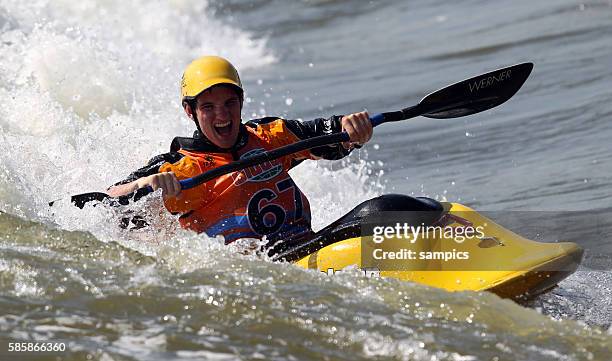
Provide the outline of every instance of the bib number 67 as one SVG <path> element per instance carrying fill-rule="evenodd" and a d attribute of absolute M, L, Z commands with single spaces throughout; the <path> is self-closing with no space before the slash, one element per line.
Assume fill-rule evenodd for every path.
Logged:
<path fill-rule="evenodd" d="M 295 219 L 302 218 L 303 209 L 301 193 L 291 178 L 287 178 L 276 183 L 276 188 L 278 192 L 268 188 L 262 189 L 255 193 L 248 202 L 247 213 L 250 226 L 253 231 L 260 235 L 267 235 L 275 233 L 281 228 L 285 221 L 287 216 L 286 210 L 282 206 L 271 202 L 278 197 L 278 193 L 286 191 L 293 188 L 295 209 Z M 260 206 L 263 200 L 269 202 L 261 208 Z"/>

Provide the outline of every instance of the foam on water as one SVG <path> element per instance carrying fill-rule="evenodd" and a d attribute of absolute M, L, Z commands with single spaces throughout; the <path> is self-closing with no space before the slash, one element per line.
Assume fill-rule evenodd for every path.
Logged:
<path fill-rule="evenodd" d="M 197 56 L 208 53 L 225 55 L 244 72 L 276 61 L 274 54 L 266 47 L 266 39 L 255 39 L 247 32 L 228 26 L 217 20 L 204 3 L 197 5 L 181 1 L 167 3 L 143 1 L 130 2 L 110 1 L 57 2 L 36 1 L 4 4 L 0 13 L 5 30 L 2 34 L 0 78 L 0 125 L 3 129 L 0 146 L 11 151 L 0 154 L 0 207 L 10 213 L 57 226 L 69 231 L 87 231 L 103 242 L 117 242 L 141 253 L 153 256 L 180 270 L 200 267 L 213 261 L 210 250 L 201 248 L 222 244 L 221 240 L 210 239 L 177 229 L 176 217 L 163 211 L 159 192 L 129 208 L 146 215 L 152 228 L 139 231 L 126 231 L 116 226 L 125 211 L 91 206 L 79 211 L 66 201 L 69 195 L 93 191 L 101 191 L 142 165 L 152 156 L 166 151 L 173 136 L 189 134 L 194 126 L 182 115 L 178 97 L 178 79 L 184 65 Z M 291 172 L 312 203 L 314 229 L 319 229 L 367 198 L 380 194 L 382 187 L 375 178 L 368 178 L 369 166 L 364 160 L 336 165 L 331 162 L 307 162 Z M 50 209 L 46 202 L 59 198 L 64 198 Z M 218 251 L 231 259 L 229 250 Z M 354 184 L 348 193 L 345 184 Z"/>
<path fill-rule="evenodd" d="M 35 1 L 4 3 L 1 8 L 2 34 L 0 78 L 0 126 L 3 131 L 0 140 L 2 148 L 12 150 L 1 155 L 0 186 L 2 208 L 24 216 L 40 218 L 46 201 L 75 193 L 104 189 L 144 163 L 151 156 L 166 151 L 173 135 L 188 135 L 192 127 L 183 115 L 180 107 L 178 83 L 183 67 L 195 57 L 209 53 L 224 55 L 245 71 L 274 61 L 274 55 L 265 47 L 266 39 L 253 39 L 250 34 L 225 25 L 210 15 L 205 2 L 194 7 L 189 2 L 111 1 L 106 2 Z"/>
<path fill-rule="evenodd" d="M 0 210 L 21 216 L 24 220 L 0 213 L 3 240 L 0 276 L 6 314 L 0 315 L 1 336 L 16 339 L 56 340 L 68 337 L 73 357 L 167 359 L 171 350 L 183 349 L 172 356 L 179 358 L 275 357 L 285 359 L 315 352 L 313 357 L 362 359 L 385 356 L 420 360 L 443 359 L 460 360 L 504 358 L 540 359 L 602 359 L 610 347 L 609 313 L 599 311 L 610 307 L 610 275 L 582 270 L 561 284 L 561 288 L 536 301 L 538 313 L 487 293 L 453 293 L 390 279 L 369 279 L 353 268 L 332 277 L 284 264 L 272 263 L 257 255 L 242 255 L 241 245 L 224 246 L 221 239 L 210 239 L 177 228 L 175 218 L 162 210 L 159 192 L 132 206 L 132 210 L 145 213 L 154 226 L 141 231 L 125 231 L 116 226 L 124 210 L 88 206 L 82 211 L 62 201 L 49 210 L 45 202 L 77 193 L 104 190 L 155 155 L 166 151 L 173 135 L 188 135 L 194 126 L 182 115 L 178 98 L 178 78 L 185 64 L 205 52 L 225 55 L 240 68 L 248 89 L 254 89 L 244 113 L 258 115 L 311 106 L 301 99 L 308 96 L 324 82 L 309 73 L 298 85 L 307 88 L 301 95 L 272 89 L 269 66 L 280 57 L 268 46 L 269 40 L 219 21 L 206 2 L 175 1 L 31 1 L 26 2 L 0 1 L 0 147 L 8 151 L 0 153 Z M 376 170 L 384 167 L 360 161 L 357 153 L 350 162 L 305 162 L 291 172 L 311 201 L 314 229 L 319 229 L 364 200 L 383 193 L 384 188 Z M 441 132 L 437 129 L 411 131 L 409 141 L 415 146 L 426 144 L 422 157 L 414 148 L 403 162 L 410 163 L 415 196 L 431 189 L 443 199 L 447 188 L 417 185 L 437 179 L 451 191 L 469 182 L 453 167 L 448 177 L 439 174 L 444 165 L 431 166 Z M 345 74 L 370 74 L 371 67 L 350 68 L 345 60 L 336 63 L 324 58 L 312 60 L 310 69 L 328 82 L 326 96 L 336 92 L 338 99 L 355 97 L 364 85 L 344 94 L 330 84 L 342 79 L 314 71 L 340 63 Z M 436 32 L 427 27 L 434 37 L 423 40 L 436 46 L 413 56 L 432 56 L 412 75 L 414 82 L 428 87 L 435 69 L 442 68 L 433 55 L 440 53 Z M 404 16 L 389 17 L 399 25 L 376 22 L 404 40 Z M 452 27 L 458 15 L 437 13 L 424 18 Z M 341 44 L 327 36 L 330 55 L 333 46 L 357 46 L 347 40 L 355 35 L 351 27 Z M 339 23 L 314 21 L 317 31 L 327 32 Z M 379 156 L 396 157 L 396 150 L 386 142 Z M 397 78 L 396 72 L 377 65 L 383 76 Z M 299 58 L 311 56 L 307 36 Z M 450 58 L 463 73 L 462 53 Z M 396 132 L 405 148 L 406 139 L 396 130 L 382 135 L 390 139 Z M 265 82 L 249 74 L 267 70 Z M 459 122 L 457 134 L 469 134 Z M 531 15 L 531 3 L 520 8 Z M 391 171 L 396 165 L 393 159 L 386 160 Z M 282 6 L 275 2 L 262 2 L 263 6 Z M 565 318 L 584 320 L 588 325 L 569 321 Z M 322 14 L 328 2 L 318 2 Z M 288 37 L 302 30 L 289 28 Z M 394 12 L 405 6 L 430 7 L 403 3 Z M 477 197 L 496 200 L 491 193 Z M 371 42 L 383 49 L 384 40 Z M 282 105 L 274 109 L 275 97 Z M 397 192 L 411 193 L 405 186 Z M 185 351 L 186 344 L 198 351 Z M 368 37 L 378 34 L 368 28 Z"/>
<path fill-rule="evenodd" d="M 20 309 L 16 303 L 6 303 L 6 314 L 0 317 L 0 330 L 10 339 L 69 340 L 72 355 L 109 353 L 115 357 L 161 360 L 169 350 L 183 349 L 186 342 L 212 357 L 219 356 L 236 347 L 242 355 L 301 355 L 300 351 L 286 351 L 292 339 L 299 339 L 304 347 L 322 358 L 349 351 L 353 360 L 385 356 L 418 360 L 447 359 L 464 360 L 515 354 L 519 359 L 552 360 L 565 353 L 571 359 L 602 359 L 608 340 L 605 332 L 568 321 L 557 321 L 487 293 L 463 292 L 454 293 L 391 279 L 367 278 L 354 267 L 332 277 L 286 264 L 263 262 L 256 256 L 238 254 L 233 246 L 225 246 L 220 242 L 203 242 L 197 235 L 186 233 L 180 234 L 157 247 L 156 261 L 147 260 L 139 253 L 115 244 L 102 242 L 81 232 L 52 231 L 44 225 L 14 220 L 20 230 L 9 234 L 7 241 L 15 255 L 14 266 L 32 263 L 24 281 L 6 283 L 23 269 L 0 264 L 0 276 L 5 298 L 23 297 L 26 290 L 29 302 L 42 305 L 30 311 L 25 323 L 17 315 Z M 36 258 L 35 243 L 44 243 L 47 252 L 56 252 L 52 257 Z M 47 234 L 44 238 L 34 238 L 36 234 Z M 187 350 L 178 357 L 189 357 Z"/>
<path fill-rule="evenodd" d="M 372 164 L 364 160 L 360 160 L 350 163 L 346 161 L 337 166 L 338 162 L 328 161 L 307 161 L 293 169 L 290 173 L 295 179 L 297 184 L 309 199 L 311 205 L 313 230 L 318 230 L 345 214 L 361 202 L 382 194 L 384 187 L 379 176 L 372 173 Z M 359 151 L 354 156 L 360 156 Z M 351 187 L 347 188 L 348 183 Z"/>
<path fill-rule="evenodd" d="M 610 326 L 612 322 L 612 291 L 610 285 L 612 282 L 612 275 L 609 271 L 595 270 L 591 270 L 586 267 L 581 267 L 576 273 L 560 283 L 559 287 L 546 294 L 539 297 L 530 304 L 530 307 L 534 307 L 544 314 L 548 315 L 556 319 L 572 319 L 579 320 L 589 325 L 596 325 L 606 329 L 612 329 Z"/>

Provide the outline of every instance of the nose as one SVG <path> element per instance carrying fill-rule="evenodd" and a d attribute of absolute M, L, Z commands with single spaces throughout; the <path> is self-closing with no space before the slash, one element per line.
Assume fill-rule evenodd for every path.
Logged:
<path fill-rule="evenodd" d="M 228 119 L 230 114 L 229 110 L 227 106 L 218 106 L 220 107 L 216 107 L 216 117 L 221 119 L 224 120 Z"/>

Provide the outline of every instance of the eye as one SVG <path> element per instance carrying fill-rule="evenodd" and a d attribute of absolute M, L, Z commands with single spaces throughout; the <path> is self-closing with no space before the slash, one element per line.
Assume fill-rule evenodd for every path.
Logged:
<path fill-rule="evenodd" d="M 214 110 L 214 106 L 212 104 L 208 103 L 200 105 L 200 109 L 203 111 L 212 111 Z"/>
<path fill-rule="evenodd" d="M 225 105 L 229 107 L 236 106 L 238 103 L 238 99 L 234 98 L 227 100 L 225 104 L 227 104 Z"/>

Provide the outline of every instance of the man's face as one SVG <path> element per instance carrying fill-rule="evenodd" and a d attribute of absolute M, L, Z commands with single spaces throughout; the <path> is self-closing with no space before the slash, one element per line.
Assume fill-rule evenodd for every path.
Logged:
<path fill-rule="evenodd" d="M 231 148 L 236 142 L 239 132 L 239 127 L 241 120 L 241 101 L 236 91 L 230 87 L 226 86 L 216 86 L 201 93 L 196 99 L 196 112 L 199 125 L 205 137 L 218 147 L 223 148 Z"/>

